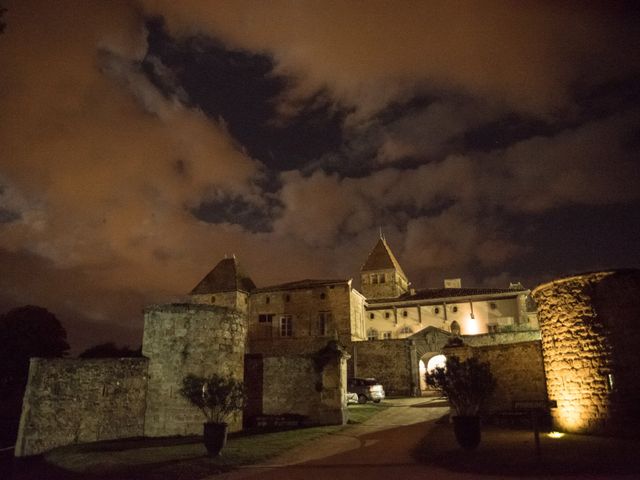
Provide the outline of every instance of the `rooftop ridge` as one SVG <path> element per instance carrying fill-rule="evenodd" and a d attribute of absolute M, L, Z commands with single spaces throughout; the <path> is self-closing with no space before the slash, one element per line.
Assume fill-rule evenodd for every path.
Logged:
<path fill-rule="evenodd" d="M 376 244 L 369 254 L 366 261 L 361 268 L 361 272 L 385 269 L 395 269 L 406 281 L 407 277 L 394 254 L 391 250 L 385 238 L 381 236 Z"/>
<path fill-rule="evenodd" d="M 233 291 L 241 291 L 250 292 L 256 289 L 256 285 L 246 273 L 244 272 L 234 254 L 231 258 L 226 257 L 219 261 L 213 269 L 191 290 L 190 294 L 202 294 L 219 293 Z"/>

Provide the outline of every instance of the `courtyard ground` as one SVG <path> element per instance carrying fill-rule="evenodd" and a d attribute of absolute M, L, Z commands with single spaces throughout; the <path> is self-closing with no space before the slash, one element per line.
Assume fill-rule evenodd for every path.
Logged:
<path fill-rule="evenodd" d="M 55 451 L 42 458 L 49 470 L 25 470 L 14 478 L 18 480 L 52 479 L 185 480 L 205 479 L 212 480 L 297 480 L 329 479 L 333 480 L 454 479 L 468 480 L 480 478 L 492 479 L 525 477 L 534 478 L 579 479 L 640 478 L 640 462 L 637 458 L 640 442 L 585 436 L 568 435 L 560 439 L 552 439 L 542 435 L 542 455 L 536 457 L 531 431 L 484 428 L 481 446 L 474 452 L 461 451 L 456 445 L 450 425 L 440 419 L 449 411 L 445 402 L 435 397 L 385 400 L 387 408 L 360 423 L 343 427 L 321 427 L 327 430 L 309 429 L 271 434 L 262 438 L 265 445 L 276 446 L 279 441 L 277 435 L 294 435 L 295 441 L 277 455 L 252 465 L 241 464 L 231 449 L 225 450 L 218 464 L 206 457 L 203 446 L 193 439 L 182 439 L 166 445 L 160 440 L 146 440 L 142 443 L 112 442 L 109 448 L 100 445 L 67 447 Z"/>

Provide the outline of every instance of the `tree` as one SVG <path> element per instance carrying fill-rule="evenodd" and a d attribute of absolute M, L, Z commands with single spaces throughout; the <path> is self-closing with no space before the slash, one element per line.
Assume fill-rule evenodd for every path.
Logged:
<path fill-rule="evenodd" d="M 17 387 L 22 388 L 26 383 L 29 365 L 29 359 L 33 357 L 61 357 L 67 354 L 69 347 L 66 338 L 66 332 L 56 317 L 46 309 L 38 306 L 24 306 L 12 310 L 0 316 L 0 366 L 0 391 Z"/>
<path fill-rule="evenodd" d="M 127 346 L 119 347 L 112 342 L 106 342 L 101 344 L 95 345 L 87 349 L 79 355 L 79 358 L 118 358 L 141 357 L 142 355 L 140 346 L 138 349 L 131 349 Z"/>
<path fill-rule="evenodd" d="M 462 361 L 457 356 L 452 356 L 447 358 L 446 367 L 437 367 L 431 372 L 426 374 L 426 380 L 427 384 L 441 392 L 448 400 L 458 415 L 463 416 L 472 416 L 477 415 L 483 402 L 493 393 L 496 385 L 495 379 L 491 373 L 489 363 L 481 362 L 475 357 Z"/>
<path fill-rule="evenodd" d="M 50 312 L 44 308 L 33 306 L 24 306 L 0 315 L 0 447 L 12 445 L 15 440 L 20 416 L 23 395 L 28 376 L 29 362 L 30 357 L 60 357 L 65 355 L 69 348 L 66 338 L 66 332 L 56 317 Z"/>
<path fill-rule="evenodd" d="M 214 374 L 208 377 L 201 377 L 190 374 L 183 379 L 183 384 L 179 392 L 186 399 L 193 405 L 199 408 L 208 422 L 217 423 L 225 423 L 229 416 L 233 413 L 242 409 L 245 399 L 243 383 L 233 378 Z"/>

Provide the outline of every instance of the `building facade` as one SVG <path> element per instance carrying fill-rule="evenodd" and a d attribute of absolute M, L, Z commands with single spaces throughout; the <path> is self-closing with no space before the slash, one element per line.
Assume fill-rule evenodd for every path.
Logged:
<path fill-rule="evenodd" d="M 391 394 L 418 395 L 425 389 L 424 376 L 430 361 L 442 354 L 443 347 L 452 336 L 462 337 L 467 344 L 483 347 L 539 342 L 540 336 L 535 308 L 528 291 L 519 282 L 503 289 L 463 288 L 460 279 L 446 279 L 442 288 L 415 289 L 412 285 L 386 240 L 381 236 L 367 256 L 360 270 L 361 290 L 355 289 L 352 279 L 307 279 L 258 288 L 243 270 L 235 257 L 222 259 L 191 292 L 190 302 L 234 307 L 246 314 L 247 330 L 247 353 L 252 355 L 311 354 L 332 339 L 346 347 L 351 356 L 348 365 L 348 376 L 376 376 Z M 537 365 L 541 362 L 536 357 L 530 362 Z"/>

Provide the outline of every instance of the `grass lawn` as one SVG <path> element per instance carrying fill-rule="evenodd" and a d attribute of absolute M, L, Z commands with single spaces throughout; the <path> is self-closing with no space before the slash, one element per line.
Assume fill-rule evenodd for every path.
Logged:
<path fill-rule="evenodd" d="M 352 404 L 348 406 L 349 413 L 349 417 L 348 424 L 358 424 L 363 422 L 372 416 L 390 407 L 388 405 L 382 402 L 380 403 L 369 403 L 363 404 Z"/>
<path fill-rule="evenodd" d="M 14 466 L 14 480 L 39 480 L 45 478 L 49 480 L 134 480 L 164 480 L 197 479 L 232 469 L 238 466 L 261 463 L 301 444 L 341 430 L 343 425 L 293 429 L 269 433 L 239 433 L 230 435 L 227 445 L 220 456 L 213 458 L 208 456 L 199 437 L 151 439 L 132 439 L 62 447 L 38 457 L 18 462 Z M 362 405 L 349 405 L 349 424 L 358 424 L 386 408 L 384 404 L 368 404 Z"/>

